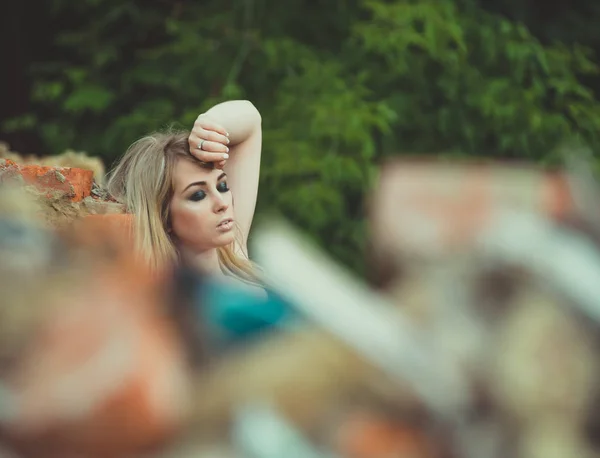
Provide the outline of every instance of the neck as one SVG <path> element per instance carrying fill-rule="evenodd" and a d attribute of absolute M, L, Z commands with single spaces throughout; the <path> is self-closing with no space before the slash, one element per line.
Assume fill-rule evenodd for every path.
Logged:
<path fill-rule="evenodd" d="M 222 275 L 217 249 L 213 248 L 208 250 L 197 252 L 183 251 L 184 259 L 192 266 L 199 269 L 204 273 L 208 275 Z"/>

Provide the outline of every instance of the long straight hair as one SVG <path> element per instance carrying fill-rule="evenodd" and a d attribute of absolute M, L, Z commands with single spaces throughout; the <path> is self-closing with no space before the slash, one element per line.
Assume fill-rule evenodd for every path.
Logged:
<path fill-rule="evenodd" d="M 134 214 L 133 237 L 136 250 L 151 268 L 159 270 L 179 262 L 179 254 L 175 243 L 169 232 L 171 223 L 170 210 L 170 203 L 173 193 L 173 173 L 177 159 L 183 159 L 193 161 L 201 167 L 212 169 L 214 164 L 201 162 L 191 154 L 188 140 L 189 132 L 179 130 L 170 130 L 165 132 L 157 132 L 141 138 L 131 145 L 112 172 L 108 184 L 108 190 L 111 195 L 124 204 L 128 212 Z M 217 248 L 221 270 L 251 284 L 261 284 L 256 267 L 249 259 L 240 255 L 242 251 L 235 243 L 240 243 L 239 238 L 229 245 Z"/>

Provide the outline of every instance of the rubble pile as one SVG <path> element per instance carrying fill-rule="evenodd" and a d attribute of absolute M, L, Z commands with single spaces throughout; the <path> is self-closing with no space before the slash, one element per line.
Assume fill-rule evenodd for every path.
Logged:
<path fill-rule="evenodd" d="M 4 158 L 0 156 L 0 183 L 11 183 L 24 186 L 25 191 L 36 200 L 40 207 L 40 214 L 50 226 L 55 227 L 89 215 L 100 215 L 121 214 L 125 212 L 123 206 L 110 197 L 107 193 L 95 179 L 93 170 L 72 167 L 54 166 L 18 163 L 13 160 Z"/>

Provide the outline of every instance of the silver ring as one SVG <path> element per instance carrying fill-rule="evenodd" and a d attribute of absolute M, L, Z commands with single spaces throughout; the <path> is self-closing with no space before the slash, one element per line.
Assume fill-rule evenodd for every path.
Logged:
<path fill-rule="evenodd" d="M 203 149 L 203 144 L 207 141 L 205 140 L 201 140 L 201 141 L 198 145 L 198 149 L 201 150 Z"/>

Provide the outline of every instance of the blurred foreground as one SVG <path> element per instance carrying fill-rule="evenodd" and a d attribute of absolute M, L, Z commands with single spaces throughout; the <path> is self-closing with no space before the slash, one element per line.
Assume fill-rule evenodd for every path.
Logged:
<path fill-rule="evenodd" d="M 600 194 L 582 166 L 552 174 L 524 166 L 395 162 L 385 167 L 370 202 L 372 286 L 364 285 L 305 241 L 300 233 L 279 221 L 266 221 L 253 232 L 254 251 L 276 296 L 260 310 L 252 310 L 250 299 L 183 269 L 151 276 L 131 252 L 127 214 L 92 211 L 74 194 L 51 193 L 10 163 L 0 173 L 0 456 L 33 457 L 269 457 L 551 458 L 600 456 L 600 420 L 597 413 L 600 367 L 595 356 L 600 343 L 600 213 L 595 204 Z M 75 209 L 71 217 L 47 218 L 59 205 Z"/>

